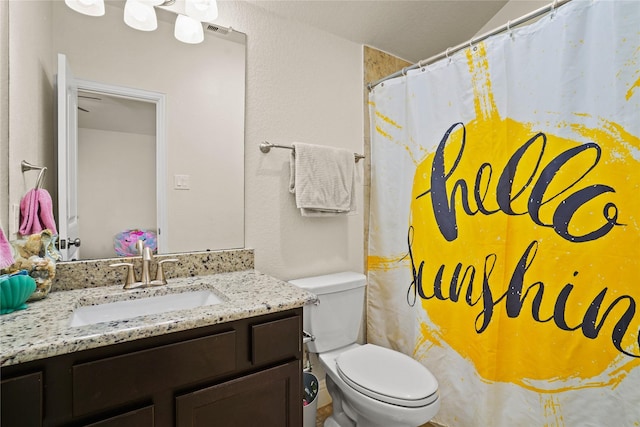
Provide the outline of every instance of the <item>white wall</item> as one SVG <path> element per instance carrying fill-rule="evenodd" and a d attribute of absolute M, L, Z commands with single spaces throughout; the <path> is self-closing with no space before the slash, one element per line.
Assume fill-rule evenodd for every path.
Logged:
<path fill-rule="evenodd" d="M 302 218 L 295 206 L 294 198 L 288 191 L 289 169 L 289 150 L 275 149 L 268 154 L 261 153 L 257 147 L 262 140 L 288 145 L 296 141 L 343 147 L 358 152 L 363 150 L 362 71 L 362 46 L 297 23 L 275 17 L 252 5 L 242 2 L 219 2 L 220 18 L 215 22 L 243 31 L 248 35 L 247 70 L 247 94 L 245 134 L 245 246 L 255 249 L 256 269 L 281 279 L 288 279 L 343 270 L 363 271 L 363 217 L 361 199 L 359 203 L 360 211 L 357 215 L 338 218 Z M 358 192 L 361 198 L 363 183 L 359 183 Z"/>
<path fill-rule="evenodd" d="M 82 128 L 78 129 L 78 155 L 79 175 L 84 178 L 78 182 L 78 200 L 88 200 L 92 202 L 79 204 L 78 211 L 82 241 L 81 251 L 82 257 L 90 259 L 115 257 L 114 236 L 123 230 L 136 228 L 156 231 L 156 188 L 155 175 L 148 172 L 155 169 L 155 136 Z"/>

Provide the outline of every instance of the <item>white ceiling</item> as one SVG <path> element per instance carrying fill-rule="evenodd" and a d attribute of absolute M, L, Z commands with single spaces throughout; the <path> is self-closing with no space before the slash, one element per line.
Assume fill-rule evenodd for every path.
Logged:
<path fill-rule="evenodd" d="M 251 3 L 281 17 L 301 22 L 360 44 L 365 44 L 387 52 L 413 63 L 440 53 L 471 38 L 506 4 L 508 0 L 316 0 L 246 0 Z"/>

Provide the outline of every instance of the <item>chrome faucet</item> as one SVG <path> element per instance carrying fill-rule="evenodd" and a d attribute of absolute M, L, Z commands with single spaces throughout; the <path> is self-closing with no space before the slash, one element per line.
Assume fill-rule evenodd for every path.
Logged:
<path fill-rule="evenodd" d="M 150 280 L 150 265 L 153 259 L 154 258 L 150 247 L 144 245 L 144 241 L 138 240 L 136 243 L 136 247 L 140 255 L 142 263 L 142 268 L 140 280 L 136 280 L 133 262 L 127 262 L 111 264 L 110 267 L 114 267 L 127 266 L 127 276 L 125 282 L 124 289 L 132 289 L 142 287 L 166 285 L 167 283 L 163 268 L 163 264 L 167 262 L 177 262 L 179 259 L 165 259 L 157 262 L 156 275 L 154 280 Z"/>
<path fill-rule="evenodd" d="M 143 240 L 137 240 L 136 247 L 142 260 L 142 269 L 140 281 L 142 285 L 149 286 L 151 281 L 150 278 L 149 268 L 153 257 L 151 250 L 148 246 L 145 246 Z"/>

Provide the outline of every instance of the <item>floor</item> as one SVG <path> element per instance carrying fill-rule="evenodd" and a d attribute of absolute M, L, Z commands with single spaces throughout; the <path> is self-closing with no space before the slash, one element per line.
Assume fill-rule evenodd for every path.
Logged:
<path fill-rule="evenodd" d="M 330 404 L 323 407 L 319 408 L 318 408 L 317 412 L 316 423 L 316 427 L 322 427 L 325 419 L 329 416 L 330 416 L 332 412 L 332 408 Z M 437 427 L 431 423 L 427 423 L 422 426 L 419 427 Z"/>

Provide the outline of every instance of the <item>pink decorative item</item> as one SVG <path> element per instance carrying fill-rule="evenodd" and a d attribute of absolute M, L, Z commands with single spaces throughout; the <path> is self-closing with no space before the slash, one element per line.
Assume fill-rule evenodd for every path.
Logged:
<path fill-rule="evenodd" d="M 136 247 L 137 240 L 142 240 L 146 246 L 150 248 L 154 254 L 157 252 L 157 244 L 156 233 L 149 230 L 132 229 L 119 232 L 114 239 L 114 247 L 115 251 L 118 256 L 135 256 L 140 255 Z"/>

